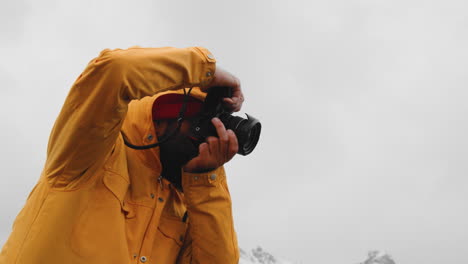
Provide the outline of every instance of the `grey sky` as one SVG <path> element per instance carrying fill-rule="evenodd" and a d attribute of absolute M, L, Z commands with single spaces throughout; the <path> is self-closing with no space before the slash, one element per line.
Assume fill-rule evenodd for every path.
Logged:
<path fill-rule="evenodd" d="M 468 166 L 467 84 L 468 44 L 468 4 L 464 1 L 381 0 L 275 1 L 46 1 L 30 1 L 0 2 L 0 74 L 2 97 L 0 108 L 2 148 L 0 152 L 3 180 L 0 186 L 0 245 L 6 240 L 12 223 L 42 169 L 49 132 L 71 85 L 89 60 L 105 48 L 125 48 L 133 45 L 185 47 L 199 45 L 210 49 L 217 58 L 219 65 L 240 76 L 246 96 L 244 111 L 257 117 L 263 122 L 263 134 L 257 149 L 248 157 L 236 157 L 227 167 L 238 235 L 242 247 L 249 248 L 260 245 L 277 255 L 308 263 L 338 264 L 362 262 L 370 248 L 388 251 L 398 264 L 409 263 L 439 264 L 461 262 L 468 249 L 468 180 L 466 173 Z"/>

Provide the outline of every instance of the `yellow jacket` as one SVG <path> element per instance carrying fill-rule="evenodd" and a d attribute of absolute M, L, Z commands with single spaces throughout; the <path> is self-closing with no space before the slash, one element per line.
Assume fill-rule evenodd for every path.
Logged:
<path fill-rule="evenodd" d="M 182 173 L 183 194 L 160 176 L 161 168 L 158 148 L 146 150 L 133 150 L 124 145 L 121 133 L 122 129 L 131 143 L 138 145 L 152 144 L 157 140 L 151 116 L 151 107 L 157 93 L 180 88 L 197 86 L 202 87 L 210 82 L 215 70 L 215 60 L 205 48 L 144 48 L 134 47 L 126 50 L 105 50 L 96 58 L 91 61 L 72 87 L 51 133 L 48 147 L 46 164 L 40 178 L 14 223 L 12 232 L 0 254 L 0 264 L 124 264 L 135 263 L 164 264 L 181 263 L 225 264 L 238 263 L 239 254 L 232 216 L 231 201 L 223 167 L 210 172 L 196 174 Z"/>

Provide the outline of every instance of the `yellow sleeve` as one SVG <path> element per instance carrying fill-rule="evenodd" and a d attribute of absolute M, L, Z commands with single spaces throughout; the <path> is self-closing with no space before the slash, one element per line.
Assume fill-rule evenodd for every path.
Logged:
<path fill-rule="evenodd" d="M 198 47 L 180 49 L 176 48 L 142 48 L 137 47 L 124 50 L 103 50 L 98 57 L 92 60 L 73 85 L 52 130 L 47 151 L 47 159 L 45 167 L 45 175 L 52 187 L 72 189 L 81 182 L 86 180 L 84 175 L 92 175 L 89 171 L 99 167 L 111 151 L 119 133 L 127 111 L 127 105 L 131 100 L 153 95 L 166 90 L 197 86 L 204 87 L 212 80 L 215 69 L 215 61 L 213 57 L 206 49 Z"/>
<path fill-rule="evenodd" d="M 188 233 L 178 260 L 177 264 L 197 264 L 212 263 L 237 264 L 239 260 L 239 251 L 236 234 L 234 228 L 232 213 L 232 204 L 226 179 L 224 168 L 221 167 L 213 171 L 206 173 L 183 173 L 182 178 L 185 200 L 187 205 L 189 226 Z"/>

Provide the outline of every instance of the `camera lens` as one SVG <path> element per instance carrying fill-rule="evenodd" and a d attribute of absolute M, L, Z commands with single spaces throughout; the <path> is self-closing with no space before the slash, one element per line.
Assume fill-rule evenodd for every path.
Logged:
<path fill-rule="evenodd" d="M 242 150 L 242 155 L 246 155 L 253 151 L 253 150 L 256 146 L 260 136 L 261 126 L 260 122 L 253 124 L 248 133 L 246 139 L 245 143 L 240 147 L 244 148 Z"/>
<path fill-rule="evenodd" d="M 253 117 L 247 114 L 247 119 L 238 116 L 226 115 L 220 116 L 221 121 L 223 122 L 226 128 L 233 130 L 237 137 L 238 141 L 239 148 L 238 153 L 245 156 L 251 153 L 256 146 L 259 140 L 261 129 L 261 124 L 258 120 Z"/>

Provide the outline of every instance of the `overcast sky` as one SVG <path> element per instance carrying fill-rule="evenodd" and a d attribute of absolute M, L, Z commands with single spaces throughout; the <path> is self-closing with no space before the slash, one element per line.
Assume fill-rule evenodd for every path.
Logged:
<path fill-rule="evenodd" d="M 89 61 L 105 48 L 124 48 L 135 45 L 151 47 L 170 46 L 180 47 L 205 46 L 216 56 L 219 65 L 241 78 L 246 100 L 243 111 L 261 119 L 263 127 L 261 141 L 253 153 L 245 157 L 236 157 L 227 167 L 234 208 L 235 221 L 241 247 L 247 249 L 260 245 L 275 255 L 306 263 L 335 264 L 356 263 L 365 259 L 368 250 L 377 249 L 389 252 L 398 264 L 425 264 L 458 263 L 465 261 L 468 250 L 468 122 L 468 73 L 468 2 L 460 0 L 343 0 L 179 1 L 110 1 L 34 1 L 0 1 L 0 71 L 1 91 L 0 118 L 1 122 L 0 247 L 7 238 L 13 221 L 39 176 L 44 162 L 48 136 L 70 86 Z"/>

